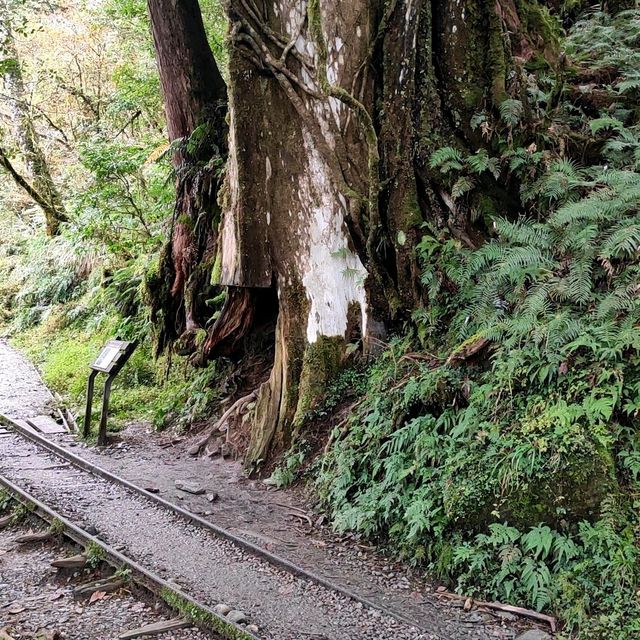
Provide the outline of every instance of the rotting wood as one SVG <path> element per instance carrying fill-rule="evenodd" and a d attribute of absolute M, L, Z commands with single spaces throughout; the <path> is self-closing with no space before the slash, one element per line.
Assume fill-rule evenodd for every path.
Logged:
<path fill-rule="evenodd" d="M 87 559 L 85 555 L 81 554 L 78 554 L 73 556 L 63 558 L 59 558 L 52 561 L 51 564 L 52 567 L 61 568 L 66 568 L 70 569 L 81 568 L 85 567 L 87 563 Z"/>
<path fill-rule="evenodd" d="M 56 533 L 48 529 L 48 531 L 32 533 L 24 534 L 15 538 L 13 541 L 14 543 L 23 544 L 46 542 L 55 537 Z"/>
<path fill-rule="evenodd" d="M 169 620 L 151 624 L 135 629 L 121 633 L 118 637 L 119 640 L 132 640 L 139 637 L 148 636 L 153 636 L 158 635 L 172 631 L 188 628 L 194 626 L 191 622 L 182 618 L 177 618 Z"/>
<path fill-rule="evenodd" d="M 13 520 L 13 514 L 10 514 L 1 518 L 0 519 L 0 530 L 4 529 L 5 528 L 11 524 Z"/>

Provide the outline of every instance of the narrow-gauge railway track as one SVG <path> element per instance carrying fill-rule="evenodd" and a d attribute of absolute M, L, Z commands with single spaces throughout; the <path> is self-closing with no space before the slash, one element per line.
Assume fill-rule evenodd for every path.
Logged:
<path fill-rule="evenodd" d="M 193 624 L 209 632 L 214 631 L 216 639 L 231 638 L 242 638 L 248 640 L 257 640 L 256 636 L 224 619 L 206 605 L 197 601 L 175 585 L 170 583 L 76 525 L 27 492 L 0 475 L 0 485 L 16 502 L 25 506 L 33 516 L 37 516 L 47 524 L 50 529 L 54 528 L 58 534 L 62 534 L 76 544 L 87 549 L 102 549 L 101 560 L 110 564 L 117 569 L 129 569 L 129 581 L 159 597 L 167 601 L 175 608 L 179 605 L 177 612 L 184 617 L 186 611 L 198 612 L 199 615 L 193 615 Z"/>
<path fill-rule="evenodd" d="M 0 439 L 0 483 L 44 507 L 55 507 L 56 518 L 86 534 L 86 528 L 96 527 L 98 542 L 119 553 L 118 562 L 146 571 L 169 584 L 160 574 L 170 572 L 174 581 L 179 582 L 182 596 L 210 609 L 223 602 L 247 612 L 250 621 L 259 627 L 258 637 L 290 640 L 311 637 L 333 640 L 368 638 L 468 639 L 510 638 L 515 634 L 499 627 L 487 627 L 474 621 L 456 621 L 455 635 L 444 611 L 440 623 L 429 629 L 419 629 L 399 612 L 388 610 L 241 538 L 79 457 L 12 419 L 0 415 L 0 421 L 11 429 L 10 436 Z M 176 565 L 181 568 L 179 574 L 173 573 Z M 433 602 L 424 606 L 438 607 Z"/>
<path fill-rule="evenodd" d="M 345 640 L 388 638 L 419 640 L 444 636 L 418 629 L 386 612 L 375 609 L 337 588 L 333 589 L 322 579 L 205 521 L 82 459 L 9 418 L 2 416 L 2 422 L 10 429 L 0 441 L 0 483 L 14 493 L 21 492 L 21 499 L 33 502 L 81 536 L 92 530 L 91 539 L 117 553 L 118 562 L 149 574 L 180 590 L 180 594 L 212 612 L 216 605 L 223 603 L 246 613 L 249 623 L 259 627 L 258 638 L 279 640 L 299 640 L 306 637 Z M 481 638 L 470 628 L 469 638 Z M 246 632 L 236 627 L 237 634 Z"/>

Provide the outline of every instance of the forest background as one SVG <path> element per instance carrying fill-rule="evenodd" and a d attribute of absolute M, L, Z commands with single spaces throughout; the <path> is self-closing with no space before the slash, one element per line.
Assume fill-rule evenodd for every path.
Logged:
<path fill-rule="evenodd" d="M 636 422 L 640 405 L 640 336 L 638 315 L 640 224 L 640 11 L 565 1 L 539 13 L 557 45 L 562 64 L 551 66 L 540 60 L 527 68 L 518 94 L 505 96 L 496 112 L 479 111 L 466 126 L 482 141 L 472 153 L 444 144 L 428 158 L 451 200 L 483 223 L 488 239 L 477 247 L 425 225 L 415 251 L 420 263 L 424 300 L 393 326 L 390 338 L 374 361 L 360 357 L 357 343 L 349 346 L 343 365 L 302 418 L 293 445 L 266 468 L 278 486 L 312 478 L 310 489 L 337 529 L 368 538 L 464 592 L 552 612 L 562 619 L 566 637 L 632 639 L 640 633 L 640 439 Z M 221 357 L 203 364 L 169 349 L 156 350 L 158 334 L 151 311 L 160 258 L 169 234 L 175 195 L 171 158 L 176 147 L 167 142 L 161 92 L 145 3 L 138 0 L 64 1 L 0 0 L 0 310 L 3 332 L 40 366 L 46 383 L 77 411 L 83 402 L 88 364 L 109 337 L 140 340 L 140 346 L 122 375 L 113 398 L 114 427 L 145 420 L 158 429 L 196 430 L 216 421 L 221 401 L 243 390 L 242 363 Z M 216 0 L 200 0 L 210 46 L 223 75 L 227 75 L 227 18 Z M 509 184 L 519 197 L 502 211 L 484 191 L 495 184 Z M 218 318 L 225 298 L 222 290 L 208 301 L 211 324 Z"/>

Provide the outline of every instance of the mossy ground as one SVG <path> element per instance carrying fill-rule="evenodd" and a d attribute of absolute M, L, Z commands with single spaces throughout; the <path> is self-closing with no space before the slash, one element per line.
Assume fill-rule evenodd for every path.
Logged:
<path fill-rule="evenodd" d="M 80 415 L 84 406 L 90 366 L 106 341 L 115 337 L 112 327 L 106 326 L 95 332 L 89 330 L 71 326 L 60 329 L 55 328 L 55 323 L 44 322 L 17 335 L 11 340 L 12 344 L 26 355 L 39 368 L 44 381 L 51 390 L 57 393 Z M 110 406 L 110 430 L 118 430 L 132 420 L 153 420 L 160 409 L 166 390 L 166 382 L 159 378 L 158 363 L 154 362 L 148 345 L 141 345 L 117 377 L 113 385 Z M 94 421 L 99 417 L 101 392 L 106 376 L 100 375 L 96 382 L 94 405 Z"/>

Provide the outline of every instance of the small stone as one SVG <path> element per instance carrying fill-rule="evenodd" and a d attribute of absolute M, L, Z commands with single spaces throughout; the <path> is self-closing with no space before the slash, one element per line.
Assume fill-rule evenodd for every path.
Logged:
<path fill-rule="evenodd" d="M 226 442 L 221 445 L 220 450 L 220 454 L 223 458 L 227 457 L 231 455 L 232 451 L 231 445 L 230 445 Z"/>
<path fill-rule="evenodd" d="M 150 493 L 156 494 L 159 493 L 159 489 L 157 486 L 152 485 L 144 487 L 144 490 Z"/>
<path fill-rule="evenodd" d="M 530 629 L 516 638 L 516 640 L 552 640 L 552 637 L 547 633 L 539 629 Z"/>
<path fill-rule="evenodd" d="M 238 624 L 246 622 L 246 615 L 242 611 L 236 610 L 232 610 L 226 615 L 226 619 L 233 623 Z"/>
<path fill-rule="evenodd" d="M 191 447 L 187 450 L 188 455 L 196 457 L 199 453 L 201 448 L 200 445 L 196 444 Z"/>
<path fill-rule="evenodd" d="M 247 631 L 250 633 L 257 633 L 259 630 L 258 626 L 253 624 L 249 624 L 251 625 L 247 625 L 246 630 Z"/>
<path fill-rule="evenodd" d="M 231 607 L 225 604 L 219 604 L 214 607 L 214 612 L 219 615 L 221 616 L 225 616 L 230 612 L 232 611 Z"/>
<path fill-rule="evenodd" d="M 211 493 L 207 493 L 207 499 L 209 502 L 213 502 L 217 500 L 219 497 L 218 493 L 216 492 L 209 492 Z"/>
<path fill-rule="evenodd" d="M 205 489 L 199 484 L 195 482 L 184 481 L 176 480 L 174 484 L 175 484 L 176 489 L 195 495 L 200 495 L 205 493 Z"/>

